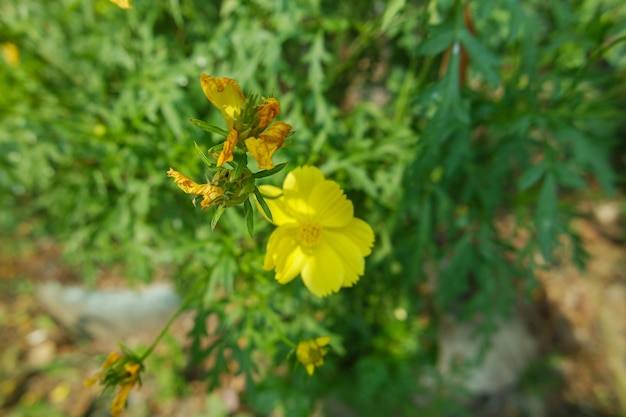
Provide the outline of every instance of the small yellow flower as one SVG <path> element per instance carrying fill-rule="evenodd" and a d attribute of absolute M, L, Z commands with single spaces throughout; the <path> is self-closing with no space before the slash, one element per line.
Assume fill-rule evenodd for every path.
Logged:
<path fill-rule="evenodd" d="M 337 183 L 326 179 L 318 168 L 310 166 L 295 168 L 285 177 L 282 190 L 274 186 L 264 185 L 259 187 L 263 195 L 270 197 L 265 200 L 271 211 L 274 224 L 278 226 L 270 235 L 263 267 L 267 270 L 274 270 L 276 280 L 282 284 L 286 284 L 300 274 L 306 287 L 316 296 L 323 297 L 355 284 L 364 273 L 365 257 L 370 254 L 374 239 L 373 229 L 364 221 L 353 216 L 353 204 L 345 195 Z"/>
<path fill-rule="evenodd" d="M 204 197 L 201 203 L 201 207 L 205 209 L 216 203 L 216 200 L 223 196 L 224 192 L 223 188 L 212 184 L 199 184 L 195 182 L 188 177 L 175 170 L 171 167 L 166 174 L 170 177 L 173 177 L 175 182 L 181 190 L 188 194 L 194 194 Z"/>
<path fill-rule="evenodd" d="M 100 371 L 84 382 L 85 386 L 90 386 L 98 382 L 107 389 L 113 389 L 119 386 L 120 388 L 113 401 L 110 410 L 112 416 L 117 417 L 121 414 L 126 404 L 129 393 L 135 386 L 141 384 L 140 377 L 140 373 L 142 366 L 138 359 L 131 355 L 127 354 L 123 356 L 115 352 L 111 352 L 103 364 Z"/>
<path fill-rule="evenodd" d="M 126 9 L 131 8 L 130 0 L 109 0 L 114 3 L 118 6 L 123 9 Z"/>
<path fill-rule="evenodd" d="M 296 350 L 296 355 L 299 362 L 305 367 L 308 374 L 313 375 L 315 367 L 323 366 L 323 358 L 329 349 L 325 347 L 330 343 L 330 337 L 326 336 L 300 342 L 299 343 Z"/>
<path fill-rule="evenodd" d="M 13 43 L 9 42 L 5 42 L 0 44 L 0 49 L 2 53 L 3 59 L 11 66 L 15 67 L 19 65 L 20 59 L 20 51 L 17 45 Z"/>

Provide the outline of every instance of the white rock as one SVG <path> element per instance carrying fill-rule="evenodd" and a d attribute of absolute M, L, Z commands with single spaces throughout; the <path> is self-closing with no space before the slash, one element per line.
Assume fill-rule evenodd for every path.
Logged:
<path fill-rule="evenodd" d="M 180 299 L 169 285 L 158 284 L 152 285 L 140 291 L 126 289 L 89 291 L 81 287 L 65 287 L 53 282 L 41 284 L 37 291 L 37 298 L 48 312 L 68 328 L 82 332 L 94 338 L 103 340 L 124 338 L 142 333 L 150 333 L 160 330 L 175 311 L 180 303 Z"/>

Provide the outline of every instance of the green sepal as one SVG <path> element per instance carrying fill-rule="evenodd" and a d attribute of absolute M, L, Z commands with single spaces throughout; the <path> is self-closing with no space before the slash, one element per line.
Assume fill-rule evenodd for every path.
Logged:
<path fill-rule="evenodd" d="M 254 192 L 257 199 L 257 201 L 270 221 L 273 221 L 272 215 L 268 205 L 267 204 L 263 196 L 258 187 L 255 186 Z"/>
<path fill-rule="evenodd" d="M 208 167 L 212 169 L 216 168 L 216 164 L 210 161 L 208 157 L 195 141 L 194 142 L 195 148 L 198 153 L 203 161 Z"/>
<path fill-rule="evenodd" d="M 213 231 L 215 228 L 220 218 L 224 212 L 225 211 L 225 207 L 221 205 L 217 207 L 215 212 L 211 221 L 211 230 Z"/>
<path fill-rule="evenodd" d="M 233 177 L 238 179 L 242 175 L 243 171 L 247 166 L 247 154 L 243 153 L 239 155 L 238 155 L 234 173 Z"/>
<path fill-rule="evenodd" d="M 249 234 L 253 239 L 254 235 L 254 219 L 252 206 L 249 198 L 244 201 L 244 205 L 243 205 L 247 228 Z"/>
<path fill-rule="evenodd" d="M 275 174 L 283 170 L 288 164 L 289 163 L 283 163 L 277 165 L 273 168 L 269 170 L 265 170 L 254 173 L 253 176 L 258 179 L 258 178 L 262 178 L 270 176 Z"/>
<path fill-rule="evenodd" d="M 216 126 L 211 125 L 203 121 L 196 119 L 191 118 L 189 119 L 191 123 L 205 131 L 213 133 L 226 137 L 228 136 L 228 131 L 227 131 Z"/>

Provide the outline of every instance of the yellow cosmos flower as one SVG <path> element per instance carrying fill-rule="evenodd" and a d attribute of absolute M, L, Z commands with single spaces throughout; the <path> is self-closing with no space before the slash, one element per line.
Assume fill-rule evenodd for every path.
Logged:
<path fill-rule="evenodd" d="M 216 202 L 224 193 L 223 188 L 212 184 L 199 184 L 195 182 L 188 177 L 175 170 L 171 167 L 166 174 L 170 177 L 173 177 L 175 182 L 181 190 L 188 194 L 195 194 L 204 198 L 201 203 L 201 207 L 206 209 Z"/>
<path fill-rule="evenodd" d="M 300 342 L 297 347 L 296 354 L 298 361 L 305 367 L 308 374 L 313 375 L 315 367 L 323 366 L 323 358 L 329 349 L 325 347 L 330 343 L 330 337 L 326 336 Z"/>
<path fill-rule="evenodd" d="M 373 229 L 364 221 L 353 216 L 353 203 L 345 196 L 337 182 L 326 180 L 318 168 L 310 166 L 297 168 L 288 174 L 284 182 L 282 190 L 273 186 L 264 185 L 260 187 L 262 194 L 269 197 L 265 200 L 271 211 L 274 224 L 279 227 L 270 235 L 263 268 L 275 271 L 275 279 L 282 284 L 286 284 L 300 274 L 306 287 L 316 296 L 323 297 L 355 284 L 364 272 L 364 257 L 370 254 L 374 239 Z"/>
<path fill-rule="evenodd" d="M 125 9 L 131 8 L 130 0 L 111 0 L 111 2 L 112 2 L 119 6 L 120 8 Z"/>

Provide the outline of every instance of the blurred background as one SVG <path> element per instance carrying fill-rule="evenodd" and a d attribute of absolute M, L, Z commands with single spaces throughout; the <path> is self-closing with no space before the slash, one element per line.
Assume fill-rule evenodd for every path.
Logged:
<path fill-rule="evenodd" d="M 131 393 L 125 416 L 626 416 L 626 200 L 626 4 L 621 0 L 534 1 L 376 0 L 334 2 L 319 0 L 135 1 L 125 10 L 106 0 L 2 0 L 0 12 L 0 414 L 10 416 L 107 416 L 112 395 L 82 385 L 119 341 L 138 350 L 147 346 L 190 292 L 196 298 L 147 361 L 142 388 Z M 202 183 L 207 173 L 193 143 L 205 150 L 223 140 L 190 124 L 191 117 L 223 127 L 220 113 L 205 99 L 198 81 L 201 73 L 236 79 L 244 91 L 276 97 L 282 105 L 279 120 L 291 123 L 296 133 L 274 157 L 276 163 L 315 165 L 344 188 L 359 216 L 373 227 L 377 241 L 358 285 L 322 300 L 312 297 L 298 280 L 281 287 L 261 265 L 271 227 L 258 214 L 254 238 L 248 236 L 242 208 L 230 208 L 212 232 L 210 211 L 202 211 L 165 176 L 171 166 Z M 283 338 L 297 340 L 331 335 L 331 351 L 312 378 L 297 364 Z M 265 182 L 280 185 L 284 173 Z"/>

